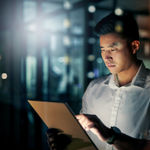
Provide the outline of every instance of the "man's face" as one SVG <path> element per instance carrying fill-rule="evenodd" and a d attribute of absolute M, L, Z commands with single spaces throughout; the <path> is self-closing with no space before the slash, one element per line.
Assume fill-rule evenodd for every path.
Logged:
<path fill-rule="evenodd" d="M 102 35 L 100 36 L 100 40 L 101 54 L 106 66 L 112 74 L 119 74 L 119 73 L 127 71 L 131 66 L 134 63 L 131 50 L 130 50 L 126 40 L 122 38 L 118 35 L 114 33 L 109 33 L 111 34 Z"/>

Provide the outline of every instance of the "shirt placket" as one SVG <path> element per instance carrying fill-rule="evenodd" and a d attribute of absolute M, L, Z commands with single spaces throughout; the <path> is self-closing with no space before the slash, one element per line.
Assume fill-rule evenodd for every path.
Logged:
<path fill-rule="evenodd" d="M 120 104 L 121 100 L 121 96 L 122 98 L 121 94 L 121 90 L 122 89 L 118 88 L 115 93 L 114 98 L 113 96 L 114 100 L 112 101 L 114 101 L 111 114 L 110 119 L 110 128 L 112 126 L 116 126 L 117 125 L 117 121 L 119 109 Z M 107 145 L 106 150 L 114 150 L 112 146 L 110 148 L 110 145 Z"/>
<path fill-rule="evenodd" d="M 110 121 L 110 126 L 115 126 L 117 122 L 118 113 L 121 100 L 121 90 L 119 87 L 119 90 L 118 88 L 114 97 L 114 101 L 111 114 Z"/>

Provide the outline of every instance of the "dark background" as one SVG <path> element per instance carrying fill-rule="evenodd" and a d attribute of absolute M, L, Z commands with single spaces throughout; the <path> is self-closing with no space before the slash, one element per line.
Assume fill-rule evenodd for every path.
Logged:
<path fill-rule="evenodd" d="M 93 33 L 93 28 L 98 21 L 110 12 L 114 11 L 118 8 L 129 10 L 134 14 L 138 22 L 140 28 L 141 48 L 138 55 L 140 59 L 143 59 L 148 68 L 150 65 L 150 0 L 84 0 L 2 0 L 0 3 L 0 82 L 0 141 L 1 149 L 5 149 L 38 150 L 48 150 L 45 133 L 47 129 L 45 125 L 29 105 L 27 102 L 28 99 L 48 101 L 60 101 L 67 102 L 71 107 L 75 114 L 79 113 L 81 106 L 81 102 L 82 96 L 88 84 L 93 79 L 108 74 L 109 72 L 106 68 L 100 56 L 99 40 Z"/>

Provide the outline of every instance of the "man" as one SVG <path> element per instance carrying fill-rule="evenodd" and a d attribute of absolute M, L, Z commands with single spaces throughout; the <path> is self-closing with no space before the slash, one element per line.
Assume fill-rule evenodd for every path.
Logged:
<path fill-rule="evenodd" d="M 99 119 L 94 115 L 77 115 L 76 117 L 82 125 L 83 128 L 88 131 L 89 130 L 91 130 L 101 141 L 108 142 L 110 138 L 114 136 L 115 139 L 112 140 L 114 140 L 113 145 L 117 150 L 150 150 L 150 140 L 140 139 L 134 138 L 127 135 L 123 133 L 117 133 L 111 129 L 105 126 L 100 119 Z"/>
<path fill-rule="evenodd" d="M 110 138 L 112 143 L 112 145 L 118 150 L 150 150 L 150 140 L 140 139 L 134 138 L 127 135 L 123 133 L 112 130 L 112 128 L 110 128 L 106 127 L 100 119 L 98 119 L 98 117 L 94 115 L 87 115 L 83 114 L 81 115 L 76 115 L 76 117 L 79 121 L 84 129 L 87 131 L 91 130 L 101 141 L 108 142 L 110 143 Z M 51 150 L 66 150 L 68 145 L 71 143 L 71 137 L 69 137 L 57 129 L 53 128 L 49 128 L 47 132 L 48 139 L 48 143 L 50 147 Z M 113 143 L 112 141 L 113 139 Z"/>
<path fill-rule="evenodd" d="M 111 74 L 107 76 L 96 79 L 91 82 L 85 92 L 83 97 L 81 113 L 76 117 L 87 132 L 99 150 L 111 150 L 119 147 L 113 146 L 116 141 L 116 137 L 113 134 L 117 128 L 117 132 L 121 132 L 125 134 L 134 138 L 150 138 L 150 70 L 146 69 L 142 61 L 137 59 L 136 54 L 140 47 L 138 27 L 136 22 L 134 18 L 130 13 L 124 12 L 123 15 L 119 16 L 114 13 L 110 14 L 104 18 L 97 24 L 95 29 L 99 36 L 100 42 L 101 54 L 104 61 Z M 104 123 L 109 130 L 111 127 L 111 134 L 109 134 L 105 128 L 101 130 L 105 136 L 103 139 L 99 134 L 100 130 L 95 130 L 95 120 L 91 115 L 96 117 Z M 127 140 L 126 143 L 130 145 L 130 141 Z M 90 114 L 90 119 L 88 117 Z"/>
<path fill-rule="evenodd" d="M 110 14 L 104 18 L 97 24 L 95 29 L 99 36 L 100 42 L 101 54 L 104 61 L 111 74 L 105 77 L 100 78 L 92 81 L 89 85 L 83 97 L 83 101 L 81 113 L 84 114 L 89 114 L 96 115 L 107 127 L 116 126 L 124 133 L 132 137 L 141 138 L 148 138 L 150 133 L 150 116 L 149 118 L 150 110 L 150 70 L 146 69 L 142 61 L 138 60 L 136 54 L 140 47 L 138 27 L 136 22 L 134 18 L 130 13 L 124 12 L 123 15 L 119 16 L 114 13 Z M 91 138 L 96 145 L 100 150 L 111 150 L 112 146 L 104 142 L 100 142 L 97 136 L 95 135 L 89 129 L 88 133 Z"/>

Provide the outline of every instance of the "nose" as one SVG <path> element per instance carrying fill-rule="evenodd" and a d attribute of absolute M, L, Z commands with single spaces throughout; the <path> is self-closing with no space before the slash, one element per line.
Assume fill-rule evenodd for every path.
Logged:
<path fill-rule="evenodd" d="M 110 51 L 106 51 L 102 54 L 104 59 L 107 60 L 111 60 L 112 58 L 111 52 Z"/>
<path fill-rule="evenodd" d="M 113 58 L 109 55 L 106 55 L 105 58 L 105 60 L 111 60 Z"/>

